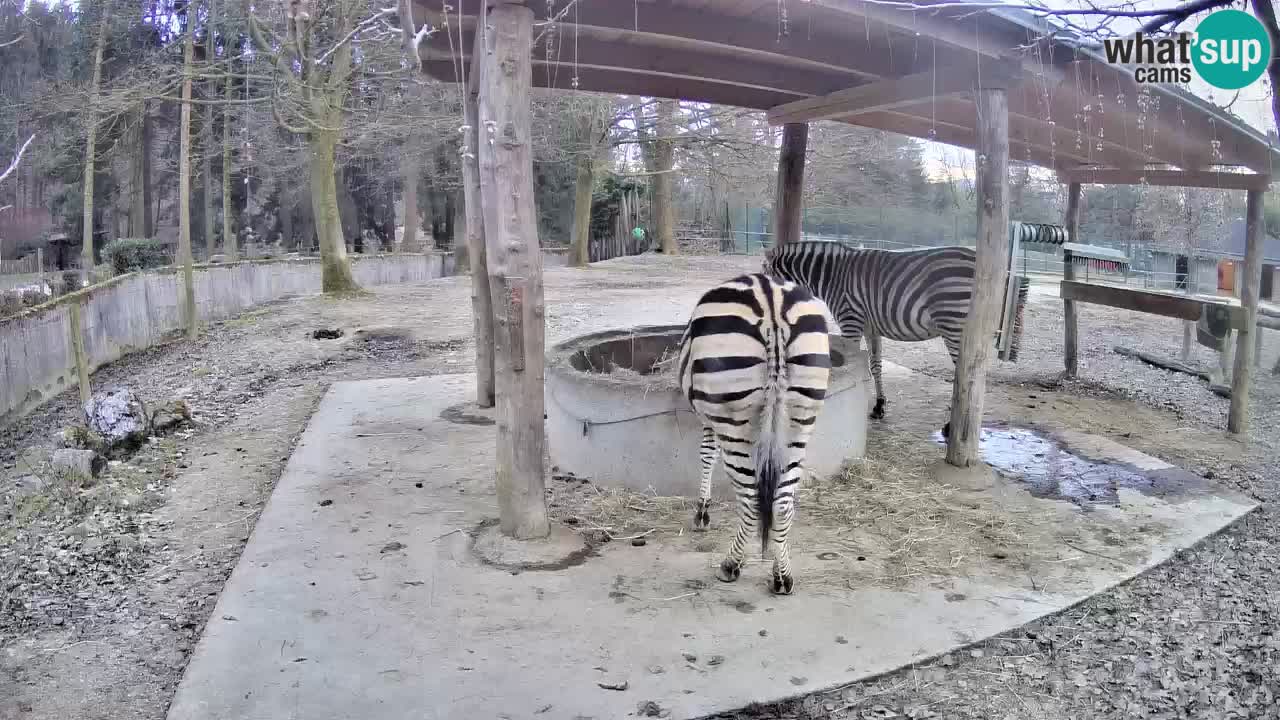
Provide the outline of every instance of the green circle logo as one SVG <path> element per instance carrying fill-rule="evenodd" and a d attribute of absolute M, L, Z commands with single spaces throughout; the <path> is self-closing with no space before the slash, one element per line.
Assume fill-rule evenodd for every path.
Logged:
<path fill-rule="evenodd" d="M 1265 71 L 1271 56 L 1271 38 L 1263 25 L 1251 14 L 1243 11 L 1231 9 L 1212 12 L 1197 27 L 1192 56 L 1193 65 L 1204 80 L 1214 87 L 1225 90 L 1241 89 L 1258 80 Z"/>

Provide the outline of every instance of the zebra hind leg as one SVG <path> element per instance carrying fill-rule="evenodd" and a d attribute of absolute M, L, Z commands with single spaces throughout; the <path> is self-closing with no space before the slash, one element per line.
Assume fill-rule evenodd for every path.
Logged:
<path fill-rule="evenodd" d="M 794 587 L 794 578 L 790 568 L 788 533 L 794 516 L 794 501 L 789 495 L 775 500 L 774 507 L 774 523 L 770 531 L 770 539 L 774 553 L 774 561 L 770 585 L 770 589 L 774 594 L 787 595 L 792 594 Z"/>
<path fill-rule="evenodd" d="M 869 417 L 874 420 L 879 420 L 885 418 L 885 407 L 887 403 L 883 390 L 882 375 L 882 365 L 881 352 L 882 348 L 881 337 L 875 333 L 867 333 L 866 338 L 870 356 L 870 367 L 873 377 L 876 394 L 876 401 Z"/>
<path fill-rule="evenodd" d="M 698 502 L 696 507 L 692 530 L 699 532 L 707 530 L 710 524 L 711 488 L 711 483 L 713 472 L 720 450 L 713 428 L 708 425 L 704 425 L 699 454 L 701 470 L 701 478 Z"/>
<path fill-rule="evenodd" d="M 741 462 L 749 466 L 741 469 L 730 469 L 731 462 L 726 461 L 726 468 L 735 487 L 737 504 L 738 526 L 729 550 L 719 567 L 716 574 L 718 579 L 724 582 L 734 582 L 739 578 L 749 539 L 755 536 L 755 525 L 758 520 L 756 506 L 756 493 L 753 462 L 748 454 L 748 458 L 734 458 L 734 462 Z M 752 473 L 744 477 L 745 472 Z"/>

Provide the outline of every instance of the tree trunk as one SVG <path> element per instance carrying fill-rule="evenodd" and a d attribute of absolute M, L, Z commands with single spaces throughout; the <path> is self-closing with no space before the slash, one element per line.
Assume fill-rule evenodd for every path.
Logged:
<path fill-rule="evenodd" d="M 209 260 L 216 251 L 216 246 L 213 179 L 211 156 L 212 152 L 213 105 L 206 105 L 204 109 L 204 131 L 201 136 L 200 146 L 202 153 L 201 169 L 202 177 L 203 230 L 206 247 L 205 262 Z"/>
<path fill-rule="evenodd" d="M 779 246 L 800 241 L 802 234 L 802 214 L 805 166 L 808 131 L 808 123 L 786 123 L 784 127 L 778 167 L 775 206 L 775 245 Z"/>
<path fill-rule="evenodd" d="M 141 163 L 142 203 L 141 212 L 143 237 L 152 239 L 155 235 L 155 201 L 153 196 L 152 159 L 151 155 L 152 147 L 152 130 L 153 120 L 148 106 L 144 100 L 141 127 Z"/>
<path fill-rule="evenodd" d="M 416 155 L 407 151 L 401 160 L 401 169 L 403 180 L 403 210 L 404 218 L 403 223 L 404 231 L 401 249 L 405 252 L 416 253 L 421 251 L 419 244 L 419 229 L 420 219 L 418 205 L 419 189 L 418 185 L 419 168 Z"/>
<path fill-rule="evenodd" d="M 83 179 L 83 194 L 82 213 L 83 223 L 81 261 L 81 270 L 82 280 L 87 283 L 92 281 L 95 255 L 94 250 L 94 222 L 95 164 L 98 118 L 96 107 L 100 84 L 107 25 L 106 7 L 102 8 L 103 15 L 99 20 L 98 32 L 95 44 L 91 86 L 90 91 Z"/>
<path fill-rule="evenodd" d="M 294 213 L 294 205 L 290 197 L 286 203 L 286 197 L 282 194 L 280 200 L 279 210 L 281 227 L 282 243 L 286 248 L 293 250 L 300 250 L 295 238 L 293 217 Z"/>
<path fill-rule="evenodd" d="M 463 180 L 466 244 L 468 251 L 468 264 L 471 280 L 471 294 L 475 335 L 477 404 L 481 408 L 495 407 L 494 314 L 487 262 L 487 250 L 481 192 L 479 160 L 480 139 L 478 105 L 479 77 L 483 63 L 483 43 L 478 38 L 475 43 L 472 66 L 473 72 L 464 100 L 464 112 L 466 131 L 465 148 L 461 159 Z"/>
<path fill-rule="evenodd" d="M 184 286 L 183 317 L 188 340 L 195 340 L 198 334 L 195 301 L 193 270 L 191 226 L 191 142 L 192 88 L 194 32 L 194 13 L 188 17 L 188 28 L 184 42 L 182 100 L 180 118 L 179 197 L 179 236 L 178 259 L 182 266 Z"/>
<path fill-rule="evenodd" d="M 595 180 L 595 170 L 597 150 L 595 143 L 596 126 L 593 114 L 580 119 L 579 129 L 585 145 L 577 160 L 577 175 L 575 183 L 574 208 L 574 217 L 571 240 L 570 257 L 570 264 L 575 267 L 583 267 L 589 263 L 589 251 L 592 199 Z"/>
<path fill-rule="evenodd" d="M 147 145 L 147 109 L 144 103 L 138 114 L 136 127 L 133 133 L 134 146 L 130 158 L 130 187 L 129 198 L 130 204 L 127 235 L 134 238 L 148 237 L 149 211 L 146 201 L 144 170 L 149 149 Z"/>
<path fill-rule="evenodd" d="M 980 159 L 976 166 L 977 236 L 975 278 L 969 315 L 965 324 L 955 376 L 946 462 L 957 467 L 967 467 L 979 463 L 979 440 L 989 359 L 1000 312 L 1005 283 L 1009 239 L 1008 174 L 1009 143 L 1008 128 L 1008 98 L 1006 89 L 983 89 L 975 91 L 977 143 L 976 154 Z"/>
<path fill-rule="evenodd" d="M 530 100 L 533 11 L 524 6 L 498 2 L 489 12 L 487 24 L 488 46 L 480 81 L 479 120 L 484 127 L 492 129 L 479 147 L 483 207 L 488 266 L 494 303 L 497 395 L 497 489 L 501 531 L 508 536 L 520 539 L 544 538 L 549 532 L 544 493 L 545 424 L 544 419 L 544 309 L 541 260 L 534 196 L 530 117 Z"/>
<path fill-rule="evenodd" d="M 673 120 L 678 108 L 677 101 L 664 100 L 658 103 L 657 118 L 657 138 L 654 143 L 655 169 L 654 181 L 653 219 L 656 238 L 665 254 L 678 254 L 675 230 L 675 211 L 673 203 L 674 171 L 674 139 L 675 129 Z"/>
<path fill-rule="evenodd" d="M 360 291 L 353 277 L 344 241 L 337 194 L 335 153 L 338 140 L 335 132 L 313 131 L 310 140 L 310 184 L 311 202 L 322 265 L 322 291 L 327 294 L 344 294 Z"/>
<path fill-rule="evenodd" d="M 238 259 L 238 247 L 232 207 L 232 183 L 233 179 L 231 121 L 231 107 L 230 102 L 233 98 L 232 75 L 229 68 L 224 86 L 224 97 L 228 104 L 223 106 L 222 127 L 222 228 L 223 250 L 227 260 L 233 262 Z"/>

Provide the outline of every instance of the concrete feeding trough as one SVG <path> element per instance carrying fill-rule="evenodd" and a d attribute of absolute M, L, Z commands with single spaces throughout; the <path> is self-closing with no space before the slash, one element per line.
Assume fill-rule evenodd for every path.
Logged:
<path fill-rule="evenodd" d="M 545 385 L 548 441 L 551 459 L 559 471 L 590 479 L 599 485 L 669 496 L 696 496 L 700 478 L 698 453 L 702 426 L 679 391 L 675 365 L 684 328 L 683 324 L 617 329 L 581 336 L 555 346 L 548 356 Z M 808 447 L 806 463 L 811 472 L 819 476 L 836 472 L 847 459 L 863 457 L 871 398 L 868 354 L 846 338 L 831 336 L 832 374 L 827 401 Z M 731 496 L 731 489 L 718 467 L 712 490 L 720 498 Z"/>

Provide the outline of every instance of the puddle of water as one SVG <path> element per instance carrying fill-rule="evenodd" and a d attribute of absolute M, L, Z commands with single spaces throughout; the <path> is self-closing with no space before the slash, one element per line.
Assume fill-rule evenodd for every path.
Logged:
<path fill-rule="evenodd" d="M 1032 430 L 1021 428 L 984 428 L 980 436 L 980 453 L 984 461 L 1006 477 L 1025 485 L 1034 497 L 1069 501 L 1080 506 L 1117 503 L 1119 487 L 1148 490 L 1154 486 L 1151 478 L 1124 465 L 1092 460 L 1072 453 L 1061 444 Z M 935 442 L 946 444 L 940 432 L 934 435 Z"/>

